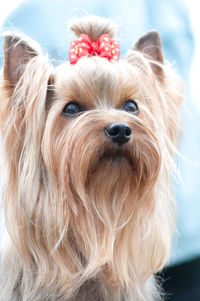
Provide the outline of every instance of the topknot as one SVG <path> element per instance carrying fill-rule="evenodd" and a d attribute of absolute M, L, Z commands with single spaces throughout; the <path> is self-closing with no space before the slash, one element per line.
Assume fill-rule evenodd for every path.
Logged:
<path fill-rule="evenodd" d="M 112 39 L 117 31 L 118 33 L 118 26 L 110 20 L 105 18 L 93 15 L 88 15 L 90 16 L 85 16 L 81 18 L 77 18 L 72 20 L 69 24 L 69 28 L 74 32 L 76 36 L 80 37 L 80 34 L 87 34 L 90 38 L 92 41 L 96 41 L 99 37 L 100 35 L 105 34 L 109 34 Z"/>

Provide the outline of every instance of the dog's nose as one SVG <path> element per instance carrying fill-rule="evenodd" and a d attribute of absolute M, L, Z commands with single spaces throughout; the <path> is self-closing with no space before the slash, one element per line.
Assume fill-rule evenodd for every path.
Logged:
<path fill-rule="evenodd" d="M 105 132 L 108 137 L 112 139 L 112 141 L 121 145 L 129 141 L 130 140 L 132 131 L 129 125 L 125 123 L 119 122 L 115 122 L 117 123 L 112 123 L 105 128 Z"/>

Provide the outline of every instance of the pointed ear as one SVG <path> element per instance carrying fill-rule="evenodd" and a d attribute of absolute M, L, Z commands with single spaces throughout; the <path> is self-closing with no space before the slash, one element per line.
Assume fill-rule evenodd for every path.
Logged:
<path fill-rule="evenodd" d="M 137 50 L 141 52 L 147 56 L 150 60 L 155 61 L 155 63 L 155 65 L 153 62 L 151 65 L 154 72 L 156 76 L 160 79 L 162 79 L 164 75 L 162 67 L 158 65 L 163 64 L 164 60 L 163 61 L 162 45 L 160 36 L 157 31 L 153 30 L 146 33 L 146 34 L 139 38 L 134 47 L 134 50 Z M 157 65 L 156 63 L 160 63 L 158 64 Z"/>
<path fill-rule="evenodd" d="M 13 34 L 12 34 L 5 36 L 4 47 L 4 65 L 3 72 L 4 78 L 13 89 L 15 85 L 16 85 L 25 69 L 26 64 L 34 57 L 38 55 L 41 51 L 39 45 L 35 42 L 23 36 L 17 36 Z"/>

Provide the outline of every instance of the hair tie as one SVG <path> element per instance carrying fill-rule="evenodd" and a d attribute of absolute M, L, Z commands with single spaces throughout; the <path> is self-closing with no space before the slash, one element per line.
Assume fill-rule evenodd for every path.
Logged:
<path fill-rule="evenodd" d="M 120 46 L 119 41 L 113 40 L 111 40 L 110 35 L 106 34 L 101 35 L 96 42 L 92 42 L 88 35 L 86 34 L 81 34 L 79 40 L 72 41 L 70 42 L 69 55 L 69 59 L 71 64 L 75 64 L 81 57 L 86 56 L 98 56 L 106 58 L 110 61 L 111 60 L 119 61 L 120 57 Z"/>

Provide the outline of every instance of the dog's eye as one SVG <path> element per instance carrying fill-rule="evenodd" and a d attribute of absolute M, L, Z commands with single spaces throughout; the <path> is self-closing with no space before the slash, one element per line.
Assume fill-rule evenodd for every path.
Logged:
<path fill-rule="evenodd" d="M 133 114 L 137 114 L 139 111 L 137 103 L 133 100 L 127 100 L 123 107 L 123 111 L 124 110 L 128 112 Z"/>
<path fill-rule="evenodd" d="M 84 111 L 84 110 L 83 106 L 82 106 L 76 102 L 74 101 L 69 103 L 64 107 L 63 112 L 63 114 L 66 116 L 74 116 L 80 113 L 80 112 Z"/>

